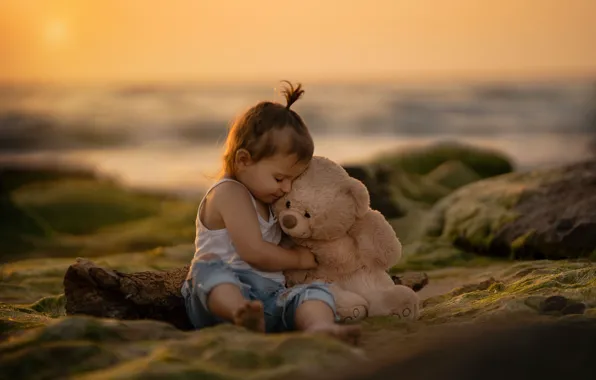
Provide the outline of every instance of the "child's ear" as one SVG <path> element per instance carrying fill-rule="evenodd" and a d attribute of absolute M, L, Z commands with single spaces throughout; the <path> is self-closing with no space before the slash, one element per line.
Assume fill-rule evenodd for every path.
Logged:
<path fill-rule="evenodd" d="M 242 148 L 237 151 L 235 155 L 234 160 L 235 167 L 240 169 L 241 168 L 248 166 L 252 163 L 252 159 L 250 154 L 246 149 Z"/>
<path fill-rule="evenodd" d="M 354 178 L 348 178 L 348 190 L 350 194 L 353 198 L 356 206 L 356 215 L 360 218 L 364 216 L 368 210 L 370 206 L 370 196 L 368 191 L 365 185 L 360 181 Z"/>

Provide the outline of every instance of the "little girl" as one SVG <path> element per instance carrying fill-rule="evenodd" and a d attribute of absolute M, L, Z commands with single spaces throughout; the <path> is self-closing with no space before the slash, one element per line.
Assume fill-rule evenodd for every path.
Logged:
<path fill-rule="evenodd" d="M 290 191 L 292 183 L 307 167 L 313 155 L 314 145 L 309 132 L 300 116 L 289 107 L 304 93 L 299 84 L 295 89 L 288 81 L 289 89 L 284 90 L 287 106 L 271 102 L 261 102 L 246 111 L 233 125 L 228 135 L 223 162 L 223 177 L 208 190 L 199 206 L 196 221 L 195 255 L 182 291 L 190 321 L 196 329 L 227 321 L 260 332 L 277 332 L 296 330 L 325 333 L 353 343 L 360 334 L 360 326 L 338 325 L 334 299 L 327 285 L 320 283 L 284 288 L 283 269 L 313 269 L 317 264 L 313 255 L 308 249 L 299 247 L 288 249 L 279 246 L 282 236 L 282 231 L 269 206 Z"/>

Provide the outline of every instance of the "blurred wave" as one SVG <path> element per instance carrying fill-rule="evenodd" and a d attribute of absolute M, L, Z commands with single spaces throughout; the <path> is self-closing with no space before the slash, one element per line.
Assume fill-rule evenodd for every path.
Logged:
<path fill-rule="evenodd" d="M 305 86 L 305 96 L 294 107 L 308 124 L 318 144 L 329 151 L 330 146 L 344 159 L 356 158 L 391 146 L 390 142 L 404 144 L 438 139 L 483 141 L 513 153 L 514 159 L 521 163 L 552 162 L 565 155 L 571 145 L 584 144 L 574 148 L 574 160 L 588 151 L 588 134 L 596 135 L 596 127 L 590 117 L 596 108 L 596 79 L 579 81 L 530 83 L 499 83 L 410 86 L 391 84 L 315 84 Z M 0 86 L 0 159 L 29 156 L 74 158 L 91 157 L 94 163 L 123 169 L 140 167 L 147 157 L 158 157 L 161 161 L 185 155 L 184 151 L 200 150 L 204 159 L 202 170 L 216 165 L 221 144 L 234 117 L 256 102 L 265 99 L 283 101 L 276 89 L 265 86 L 215 85 L 184 85 L 166 84 L 127 86 Z M 180 163 L 188 169 L 176 169 L 188 176 L 194 163 Z M 122 162 L 109 164 L 117 157 Z M 198 159 L 189 153 L 188 160 Z"/>
<path fill-rule="evenodd" d="M 227 128 L 234 116 L 257 101 L 276 97 L 274 91 L 259 87 L 209 86 L 162 86 L 96 87 L 0 87 L 0 150 L 67 149 L 93 147 L 131 146 L 153 141 L 175 141 L 179 143 L 210 143 L 225 138 Z M 556 133 L 584 133 L 590 131 L 587 116 L 591 111 L 591 82 L 575 83 L 507 84 L 406 88 L 387 85 L 354 86 L 342 85 L 308 86 L 306 97 L 295 106 L 315 134 L 384 135 L 411 135 L 486 136 L 499 134 Z"/>

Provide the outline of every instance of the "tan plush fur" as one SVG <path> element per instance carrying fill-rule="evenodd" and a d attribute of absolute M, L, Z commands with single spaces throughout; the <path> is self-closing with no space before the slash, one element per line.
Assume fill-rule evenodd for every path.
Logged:
<path fill-rule="evenodd" d="M 419 315 L 419 298 L 413 290 L 401 285 L 395 285 L 387 272 L 401 257 L 401 245 L 393 229 L 379 212 L 371 209 L 369 194 L 364 184 L 348 175 L 341 166 L 326 158 L 315 156 L 304 174 L 294 181 L 291 192 L 275 203 L 273 207 L 284 232 L 290 237 L 293 243 L 307 247 L 314 253 L 319 264 L 318 269 L 286 271 L 285 275 L 289 286 L 317 281 L 331 282 L 341 320 L 358 320 L 368 316 L 393 315 L 400 318 L 417 319 Z"/>

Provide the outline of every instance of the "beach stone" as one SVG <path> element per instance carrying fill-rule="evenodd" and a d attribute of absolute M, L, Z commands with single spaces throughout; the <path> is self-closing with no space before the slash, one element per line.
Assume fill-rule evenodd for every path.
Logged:
<path fill-rule="evenodd" d="M 396 285 L 404 285 L 409 287 L 417 292 L 424 288 L 429 282 L 429 278 L 427 273 L 421 272 L 409 272 L 403 274 L 390 276 Z"/>
<path fill-rule="evenodd" d="M 586 309 L 586 305 L 583 303 L 577 302 L 579 303 L 572 303 L 568 305 L 561 311 L 563 315 L 578 314 L 584 314 L 584 313 Z"/>
<path fill-rule="evenodd" d="M 364 165 L 344 165 L 343 167 L 348 173 L 352 177 L 362 182 L 368 189 L 370 197 L 370 207 L 375 210 L 379 211 L 386 219 L 397 218 L 405 215 L 405 211 L 392 196 L 390 186 L 386 178 L 387 174 L 381 169 L 370 168 Z"/>
<path fill-rule="evenodd" d="M 545 299 L 541 304 L 539 310 L 543 312 L 562 311 L 568 304 L 568 299 L 564 297 L 560 296 L 552 296 Z"/>
<path fill-rule="evenodd" d="M 427 236 L 449 240 L 458 248 L 481 255 L 527 259 L 550 259 L 596 257 L 596 163 L 596 159 L 564 166 L 509 174 L 476 182 L 462 187 L 440 201 L 433 207 L 425 231 Z"/>

